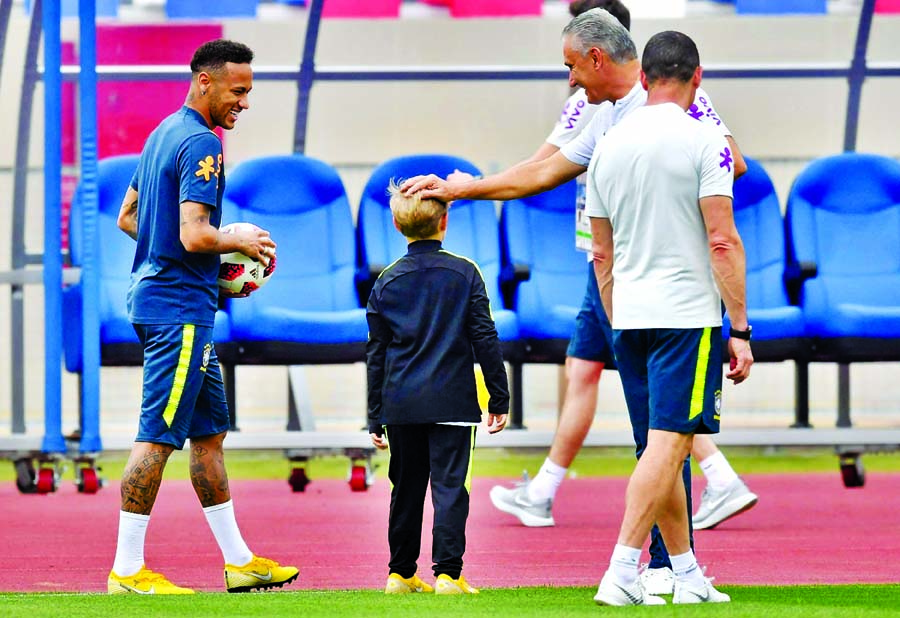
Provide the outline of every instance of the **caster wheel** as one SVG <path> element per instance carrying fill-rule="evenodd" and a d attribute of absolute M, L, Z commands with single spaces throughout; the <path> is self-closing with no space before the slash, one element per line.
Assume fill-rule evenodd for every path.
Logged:
<path fill-rule="evenodd" d="M 293 468 L 289 478 L 289 483 L 293 492 L 304 492 L 306 487 L 310 482 L 310 480 L 306 474 L 305 468 Z"/>
<path fill-rule="evenodd" d="M 42 494 L 47 494 L 56 491 L 56 481 L 54 468 L 48 467 L 43 467 L 39 469 L 37 479 L 37 493 Z"/>
<path fill-rule="evenodd" d="M 365 465 L 353 465 L 351 468 L 351 473 L 349 483 L 352 491 L 358 492 L 367 490 L 369 485 L 368 473 Z"/>
<path fill-rule="evenodd" d="M 16 486 L 19 491 L 24 494 L 32 494 L 37 492 L 36 479 L 36 474 L 32 459 L 26 458 L 24 459 L 19 459 L 14 462 L 14 466 L 16 474 Z"/>
<path fill-rule="evenodd" d="M 861 458 L 857 455 L 846 455 L 840 457 L 840 468 L 842 479 L 844 486 L 848 488 L 863 487 L 865 483 L 865 472 Z"/>
<path fill-rule="evenodd" d="M 79 492 L 90 494 L 94 494 L 98 492 L 101 486 L 101 482 L 96 469 L 92 467 L 85 467 L 80 470 L 80 479 L 77 486 Z"/>

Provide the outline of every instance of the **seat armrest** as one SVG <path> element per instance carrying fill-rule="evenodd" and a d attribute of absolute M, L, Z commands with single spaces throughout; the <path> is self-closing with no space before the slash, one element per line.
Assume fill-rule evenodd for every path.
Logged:
<path fill-rule="evenodd" d="M 784 273 L 784 284 L 791 304 L 799 305 L 801 298 L 803 285 L 806 280 L 813 278 L 817 276 L 817 263 L 810 261 L 803 261 L 789 264 Z"/>
<path fill-rule="evenodd" d="M 505 266 L 501 269 L 500 280 L 500 288 L 503 299 L 504 308 L 511 309 L 515 307 L 516 292 L 520 283 L 529 280 L 531 275 L 529 265 L 521 263 L 514 263 Z"/>
<path fill-rule="evenodd" d="M 356 272 L 356 286 L 360 307 L 365 308 L 368 303 L 368 299 L 375 282 L 380 274 L 384 270 L 385 266 L 380 264 L 369 264 L 368 267 L 359 268 Z"/>

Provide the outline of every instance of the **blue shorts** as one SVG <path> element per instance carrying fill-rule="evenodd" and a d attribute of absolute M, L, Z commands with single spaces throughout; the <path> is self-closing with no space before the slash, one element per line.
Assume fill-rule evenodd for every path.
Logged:
<path fill-rule="evenodd" d="M 202 437 L 223 433 L 230 428 L 230 424 L 223 380 L 212 339 L 212 328 L 192 325 L 149 325 L 135 324 L 134 328 L 144 348 L 143 397 L 139 428 L 135 441 L 166 444 L 181 450 L 187 438 Z"/>
<path fill-rule="evenodd" d="M 721 326 L 692 329 L 653 329 L 613 330 L 613 337 L 618 368 L 637 444 L 646 445 L 648 428 L 686 434 L 691 433 L 707 434 L 719 432 L 722 380 L 722 345 Z"/>
<path fill-rule="evenodd" d="M 575 331 L 571 338 L 566 352 L 567 356 L 589 361 L 602 362 L 609 368 L 615 368 L 615 361 L 612 342 L 612 332 L 609 321 L 601 302 L 597 281 L 592 262 L 588 262 L 588 281 L 582 305 L 576 318 Z"/>

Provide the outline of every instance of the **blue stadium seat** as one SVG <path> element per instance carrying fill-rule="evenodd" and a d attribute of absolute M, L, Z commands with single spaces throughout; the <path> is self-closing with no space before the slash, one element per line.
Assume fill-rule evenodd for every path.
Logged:
<path fill-rule="evenodd" d="M 256 16 L 258 0 L 217 0 L 213 2 L 204 2 L 200 0 L 167 0 L 165 8 L 167 17 L 171 19 L 186 19 L 205 20 L 221 18 L 244 17 L 252 18 Z"/>
<path fill-rule="evenodd" d="M 803 358 L 808 348 L 802 308 L 791 304 L 784 281 L 786 262 L 784 235 L 784 222 L 777 194 L 770 178 L 764 168 L 757 161 L 744 157 L 749 169 L 734 185 L 734 218 L 745 248 L 748 316 L 753 329 L 753 351 L 756 361 L 775 361 Z M 726 314 L 723 332 L 727 335 L 730 325 Z"/>
<path fill-rule="evenodd" d="M 124 155 L 104 159 L 98 163 L 98 211 L 96 247 L 100 286 L 99 307 L 101 354 L 101 365 L 126 366 L 141 365 L 143 361 L 142 350 L 128 317 L 126 299 L 135 251 L 135 242 L 118 228 L 117 219 L 122 201 L 138 163 L 139 155 Z M 72 372 L 81 372 L 83 364 L 82 351 L 82 284 L 68 286 L 63 293 L 63 344 L 66 369 Z M 73 266 L 81 266 L 83 262 L 82 212 L 82 188 L 79 184 L 74 195 L 70 217 L 70 259 Z M 222 346 L 230 339 L 228 314 L 218 311 L 214 335 L 217 345 L 217 353 L 224 365 Z"/>
<path fill-rule="evenodd" d="M 550 191 L 533 196 L 504 203 L 501 212 L 502 277 L 511 302 L 519 317 L 521 334 L 526 341 L 528 359 L 534 362 L 563 362 L 568 341 L 574 330 L 576 316 L 583 300 L 589 267 L 586 254 L 575 249 L 575 216 L 576 184 L 574 180 Z"/>
<path fill-rule="evenodd" d="M 121 364 L 140 364 L 141 360 L 137 337 L 128 319 L 126 301 L 135 249 L 135 242 L 118 228 L 117 219 L 122 201 L 138 163 L 139 155 L 123 155 L 102 160 L 98 164 L 97 176 L 98 204 L 97 235 L 95 246 L 100 285 L 99 311 L 101 347 L 101 364 L 110 359 L 110 352 L 116 349 Z M 82 369 L 82 284 L 78 283 L 66 288 L 63 294 L 63 318 L 66 326 L 63 331 L 66 370 L 79 373 Z M 74 195 L 70 215 L 70 259 L 73 266 L 80 267 L 83 261 L 82 210 L 83 187 L 79 184 Z"/>
<path fill-rule="evenodd" d="M 442 154 L 400 156 L 385 162 L 374 169 L 363 191 L 357 219 L 358 280 L 361 284 L 361 300 L 365 303 L 372 283 L 383 268 L 405 254 L 407 249 L 406 241 L 393 225 L 388 196 L 386 190 L 392 177 L 398 180 L 421 174 L 432 173 L 444 177 L 456 170 L 479 176 L 480 172 L 472 163 L 460 158 Z M 512 360 L 518 353 L 519 326 L 515 313 L 503 307 L 499 284 L 500 272 L 500 239 L 494 202 L 459 200 L 452 204 L 444 247 L 449 251 L 457 253 L 475 261 L 481 269 L 491 301 L 493 315 L 507 360 Z"/>
<path fill-rule="evenodd" d="M 813 162 L 796 178 L 789 196 L 785 218 L 789 264 L 794 271 L 805 265 L 814 265 L 818 275 L 801 282 L 798 299 L 803 309 L 809 334 L 816 338 L 815 360 L 840 362 L 900 360 L 900 163 L 887 157 L 868 154 L 847 153 L 823 158 Z"/>
<path fill-rule="evenodd" d="M 227 176 L 226 197 L 238 206 L 241 218 L 270 231 L 277 245 L 278 260 L 275 272 L 268 284 L 248 298 L 231 300 L 229 308 L 232 320 L 232 335 L 241 347 L 240 363 L 265 364 L 348 363 L 364 360 L 367 329 L 365 310 L 360 307 L 354 284 L 356 258 L 351 208 L 338 173 L 329 165 L 316 159 L 300 155 L 259 157 L 242 163 Z"/>

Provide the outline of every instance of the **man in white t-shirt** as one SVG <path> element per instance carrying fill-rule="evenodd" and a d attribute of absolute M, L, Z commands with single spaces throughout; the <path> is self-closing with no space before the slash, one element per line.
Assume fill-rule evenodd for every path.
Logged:
<path fill-rule="evenodd" d="M 557 491 L 589 432 L 597 407 L 599 379 L 604 368 L 614 366 L 610 328 L 601 304 L 590 258 L 590 223 L 583 215 L 585 173 L 577 177 L 576 232 L 576 248 L 586 252 L 588 276 L 585 294 L 566 353 L 566 391 L 557 428 L 549 453 L 536 476 L 511 488 L 496 485 L 491 491 L 492 503 L 501 511 L 514 515 L 525 525 L 531 527 L 554 526 L 552 509 Z M 754 506 L 759 499 L 739 477 L 710 436 L 697 436 L 691 453 L 707 480 L 707 487 L 693 523 L 695 529 L 710 528 Z M 567 100 L 559 118 L 547 139 L 524 164 L 551 156 L 577 137 L 595 115 L 611 114 L 613 102 L 589 103 L 584 88 L 578 88 Z M 693 118 L 716 127 L 727 139 L 734 159 L 734 177 L 738 178 L 747 169 L 740 152 L 727 127 L 716 112 L 709 96 L 699 88 L 695 100 L 687 113 Z M 667 554 L 653 543 L 650 550 L 651 560 L 643 576 L 645 587 L 653 594 L 671 593 L 673 581 Z M 619 0 L 577 0 L 569 6 L 574 18 L 592 8 L 604 8 L 626 28 L 630 30 L 630 12 Z M 646 96 L 641 87 L 637 96 Z"/>
<path fill-rule="evenodd" d="M 607 570 L 593 599 L 603 605 L 661 604 L 664 599 L 644 593 L 638 570 L 642 544 L 656 522 L 670 552 L 675 579 L 673 603 L 728 602 L 731 597 L 716 590 L 698 565 L 691 546 L 682 472 L 684 458 L 689 454 L 695 434 L 718 433 L 721 410 L 722 360 L 722 303 L 733 321 L 728 346 L 732 365 L 726 376 L 737 384 L 749 377 L 752 359 L 745 293 L 745 255 L 732 213 L 733 156 L 724 137 L 714 130 L 685 116 L 702 78 L 696 44 L 685 34 L 670 31 L 654 35 L 643 49 L 641 83 L 648 91 L 647 103 L 605 133 L 588 170 L 586 215 L 591 219 L 594 266 L 602 301 L 612 325 L 614 350 L 635 436 L 646 433 L 646 446 L 629 481 L 622 526 Z"/>
<path fill-rule="evenodd" d="M 594 9 L 573 20 L 564 31 L 564 60 L 570 71 L 570 85 L 581 87 L 587 102 L 597 107 L 590 122 L 576 137 L 545 158 L 517 165 L 501 173 L 480 179 L 445 180 L 433 175 L 413 177 L 401 186 L 408 193 L 424 191 L 423 196 L 447 200 L 462 199 L 514 199 L 542 192 L 573 179 L 586 171 L 597 142 L 607 130 L 646 102 L 646 92 L 639 83 L 640 65 L 633 41 L 625 27 L 605 10 Z M 535 479 L 526 486 L 512 490 L 499 487 L 491 492 L 494 505 L 505 503 L 509 493 L 517 505 L 517 515 L 524 523 L 552 525 L 552 497 L 584 440 L 596 409 L 597 383 L 603 365 L 595 359 L 610 360 L 608 334 L 601 333 L 581 347 L 597 347 L 596 355 L 579 362 L 579 357 L 588 355 L 576 350 L 570 363 L 570 386 L 566 394 L 566 402 L 549 456 Z M 670 591 L 673 581 L 667 553 L 655 530 L 651 553 L 647 582 L 658 580 L 660 594 Z M 722 125 L 702 90 L 689 112 L 694 118 L 713 124 Z M 599 306 L 599 299 L 594 292 L 593 308 L 581 316 L 594 322 L 597 327 L 583 329 L 587 332 L 610 330 Z M 684 469 L 686 487 L 690 486 L 690 466 L 686 461 Z M 734 165 L 744 165 L 737 149 L 733 147 Z M 576 22 L 581 24 L 578 37 L 571 36 L 571 29 Z M 714 451 L 724 460 L 712 441 L 708 441 Z M 757 496 L 750 494 L 750 501 L 754 504 Z M 528 495 L 541 490 L 545 495 Z M 638 452 L 645 444 L 638 440 Z"/>

